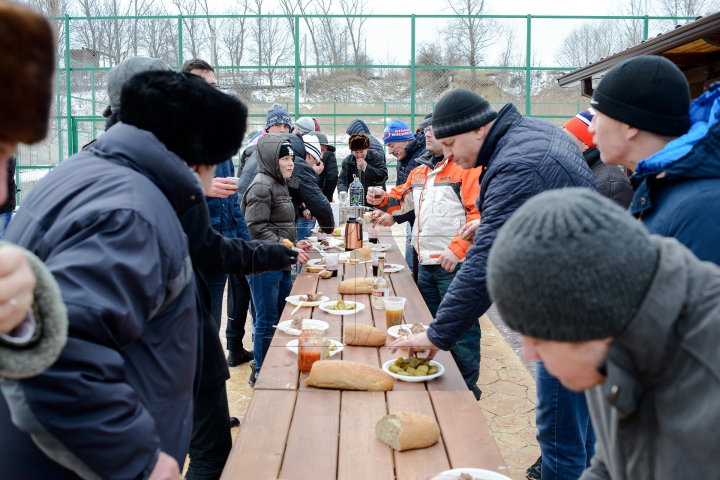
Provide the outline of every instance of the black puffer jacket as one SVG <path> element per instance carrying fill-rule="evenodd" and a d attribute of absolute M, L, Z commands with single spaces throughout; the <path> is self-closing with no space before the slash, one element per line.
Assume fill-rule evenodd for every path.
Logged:
<path fill-rule="evenodd" d="M 498 232 L 508 218 L 531 197 L 547 190 L 568 187 L 585 187 L 597 191 L 597 185 L 587 164 L 568 135 L 558 128 L 543 120 L 522 116 L 512 104 L 507 104 L 501 109 L 482 146 L 475 165 L 487 168 L 480 177 L 481 192 L 476 203 L 482 217 L 473 244 L 468 250 L 463 266 L 453 280 L 437 312 L 436 320 L 432 323 L 427 333 L 433 344 L 448 351 L 492 305 L 486 286 L 486 271 L 488 254 Z"/>
<path fill-rule="evenodd" d="M 634 194 L 630 180 L 625 173 L 617 166 L 604 164 L 600 158 L 600 153 L 596 146 L 585 151 L 583 155 L 598 185 L 599 192 L 604 196 L 612 200 L 625 209 L 629 208 Z"/>
<path fill-rule="evenodd" d="M 287 182 L 279 168 L 279 154 L 281 143 L 289 141 L 280 135 L 272 134 L 266 134 L 259 140 L 256 154 L 258 161 L 258 173 L 245 193 L 241 204 L 250 233 L 253 239 L 281 242 L 284 238 L 294 242 L 296 237 L 295 220 L 295 208 L 288 189 Z"/>
<path fill-rule="evenodd" d="M 352 183 L 354 175 L 358 176 L 363 185 L 365 193 L 369 186 L 379 186 L 385 189 L 385 183 L 388 177 L 388 172 L 384 157 L 371 148 L 368 149 L 366 158 L 367 166 L 364 172 L 357 167 L 357 161 L 352 153 L 343 160 L 342 167 L 338 179 L 338 184 L 337 188 L 339 192 L 347 192 L 350 184 Z"/>
<path fill-rule="evenodd" d="M 338 183 L 338 175 L 339 173 L 336 156 L 335 152 L 327 151 L 321 160 L 324 164 L 324 169 L 319 178 L 319 185 L 328 202 L 332 202 L 334 193 Z"/>

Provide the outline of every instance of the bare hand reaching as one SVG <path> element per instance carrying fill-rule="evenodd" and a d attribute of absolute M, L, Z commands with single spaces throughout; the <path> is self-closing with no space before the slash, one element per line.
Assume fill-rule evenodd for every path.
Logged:
<path fill-rule="evenodd" d="M 477 220 L 473 220 L 468 222 L 459 230 L 458 235 L 463 239 L 472 242 L 474 238 L 477 228 L 479 227 L 480 221 L 478 218 Z"/>
<path fill-rule="evenodd" d="M 393 354 L 401 347 L 408 347 L 408 356 L 412 356 L 415 352 L 416 349 L 421 350 L 428 349 L 427 358 L 431 359 L 434 358 L 437 353 L 440 349 L 433 344 L 429 339 L 426 332 L 422 332 L 414 335 L 407 339 L 398 339 L 392 342 L 389 346 L 390 353 Z"/>
<path fill-rule="evenodd" d="M 172 457 L 163 452 L 160 452 L 157 462 L 148 480 L 182 480 L 182 478 L 177 461 Z"/>
<path fill-rule="evenodd" d="M 208 191 L 207 196 L 209 197 L 222 198 L 226 198 L 235 193 L 238 187 L 238 183 L 234 180 L 220 177 L 215 177 L 213 180 L 211 189 Z"/>
<path fill-rule="evenodd" d="M 26 317 L 29 309 L 33 302 L 36 279 L 29 265 L 23 252 L 18 248 L 11 246 L 2 246 L 0 250 L 0 332 L 7 334 L 13 331 Z"/>

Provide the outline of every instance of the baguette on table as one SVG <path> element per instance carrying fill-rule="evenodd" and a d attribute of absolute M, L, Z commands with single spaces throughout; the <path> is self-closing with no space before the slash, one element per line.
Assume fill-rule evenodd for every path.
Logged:
<path fill-rule="evenodd" d="M 440 430 L 437 421 L 433 418 L 423 414 L 412 412 L 398 412 L 400 413 L 390 414 L 385 416 L 379 420 L 375 427 L 376 437 L 381 441 L 392 447 L 395 451 L 402 451 L 428 447 L 437 443 L 440 436 Z"/>
<path fill-rule="evenodd" d="M 339 293 L 344 294 L 370 294 L 372 291 L 372 284 L 376 277 L 363 277 L 361 278 L 355 278 L 342 281 L 338 287 Z"/>
<path fill-rule="evenodd" d="M 388 391 L 393 389 L 394 382 L 391 376 L 378 367 L 362 363 L 338 360 L 324 360 L 313 363 L 309 376 L 305 381 L 305 385 L 323 388 L 368 391 Z"/>
<path fill-rule="evenodd" d="M 381 346 L 385 345 L 387 338 L 386 332 L 370 325 L 354 323 L 345 324 L 344 335 L 344 344 L 356 346 Z"/>

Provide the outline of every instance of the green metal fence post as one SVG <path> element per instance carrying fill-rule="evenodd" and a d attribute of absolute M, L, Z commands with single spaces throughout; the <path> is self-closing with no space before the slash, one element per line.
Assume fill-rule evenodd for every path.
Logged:
<path fill-rule="evenodd" d="M 92 116 L 95 117 L 96 115 L 96 109 L 95 86 L 95 70 L 91 71 L 92 86 L 92 90 L 91 94 L 92 100 Z M 96 136 L 96 123 L 92 121 L 92 130 L 93 140 Z"/>
<path fill-rule="evenodd" d="M 74 146 L 73 146 L 71 130 L 72 105 L 71 98 L 71 81 L 70 58 L 70 31 L 69 24 L 70 26 L 69 14 L 65 13 L 65 63 L 66 85 L 66 122 L 68 130 L 67 142 L 68 144 L 68 156 L 72 156 Z"/>
<path fill-rule="evenodd" d="M 416 22 L 414 13 L 411 16 L 411 91 L 410 106 L 411 123 L 410 125 L 412 133 L 415 131 L 415 91 L 416 87 L 415 80 L 415 31 Z"/>
<path fill-rule="evenodd" d="M 644 28 L 643 39 L 646 40 L 648 39 L 649 33 L 649 16 L 647 15 L 645 15 L 644 20 Z"/>
<path fill-rule="evenodd" d="M 178 15 L 178 68 L 182 67 L 183 61 L 183 34 L 182 15 Z"/>
<path fill-rule="evenodd" d="M 336 101 L 334 101 L 333 104 L 333 120 L 334 124 L 333 129 L 333 134 L 334 138 L 333 139 L 333 143 L 336 144 L 337 128 L 337 122 Z"/>
<path fill-rule="evenodd" d="M 297 120 L 299 116 L 299 75 L 300 59 L 299 36 L 299 15 L 295 15 L 294 21 L 295 21 L 295 64 L 295 120 Z"/>
<path fill-rule="evenodd" d="M 526 50 L 525 87 L 525 115 L 530 117 L 531 113 L 531 43 L 531 15 L 527 14 L 527 27 Z"/>

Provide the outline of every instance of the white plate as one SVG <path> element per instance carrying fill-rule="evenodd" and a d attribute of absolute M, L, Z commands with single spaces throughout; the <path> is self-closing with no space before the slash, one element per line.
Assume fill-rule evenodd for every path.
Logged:
<path fill-rule="evenodd" d="M 439 363 L 433 360 L 429 361 L 430 365 L 434 365 L 438 367 L 439 371 L 436 374 L 424 376 L 406 376 L 400 375 L 393 373 L 389 370 L 389 366 L 393 364 L 397 359 L 386 361 L 381 368 L 394 378 L 402 381 L 411 382 L 421 382 L 431 380 L 440 376 L 444 374 L 445 370 L 443 366 Z"/>
<path fill-rule="evenodd" d="M 404 325 L 396 325 L 387 329 L 388 334 L 394 337 L 395 338 L 399 338 L 399 330 L 402 329 L 406 330 L 410 333 L 410 329 L 411 325 L 407 324 L 402 324 Z M 429 327 L 429 326 L 423 325 L 426 331 Z"/>
<path fill-rule="evenodd" d="M 483 469 L 471 468 L 459 468 L 455 469 L 449 470 L 439 473 L 442 474 L 454 475 L 458 476 L 463 473 L 472 476 L 474 480 L 511 480 L 510 478 L 499 473 Z"/>
<path fill-rule="evenodd" d="M 304 302 L 302 307 L 316 307 L 329 300 L 329 297 L 323 296 L 319 301 L 311 302 Z M 296 307 L 300 302 L 299 298 L 306 295 L 295 295 L 291 296 L 287 296 L 285 300 Z"/>
<path fill-rule="evenodd" d="M 324 257 L 323 259 L 319 259 L 315 258 L 316 259 L 310 259 L 307 263 L 306 265 L 311 267 L 316 266 L 322 266 L 322 267 L 326 266 L 325 263 L 320 264 L 321 261 L 324 261 Z"/>
<path fill-rule="evenodd" d="M 364 304 L 357 302 L 345 302 L 348 303 L 354 303 L 357 307 L 353 310 L 333 310 L 326 307 L 333 305 L 338 301 L 329 301 L 331 302 L 326 302 L 320 305 L 319 304 L 319 308 L 327 313 L 335 315 L 350 315 L 358 312 L 364 309 Z"/>
<path fill-rule="evenodd" d="M 398 264 L 386 264 L 384 269 L 384 273 L 396 273 L 406 268 L 402 265 Z"/>
<path fill-rule="evenodd" d="M 320 320 L 310 319 L 303 319 L 302 326 L 303 324 L 303 328 L 314 328 L 322 330 L 326 330 L 329 328 L 329 324 L 325 322 Z M 290 324 L 292 323 L 292 320 L 285 320 L 287 321 L 280 322 L 277 326 L 278 329 L 283 331 L 291 335 L 300 335 L 301 331 L 296 329 L 290 328 Z"/>
<path fill-rule="evenodd" d="M 329 237 L 327 238 L 329 245 L 326 246 L 319 242 L 318 243 L 317 247 L 321 249 L 337 248 L 339 245 L 344 244 L 344 240 L 338 238 Z"/>
<path fill-rule="evenodd" d="M 370 249 L 376 252 L 384 252 L 390 250 L 393 246 L 389 244 L 371 244 Z"/>
<path fill-rule="evenodd" d="M 339 353 L 343 350 L 344 346 L 341 342 L 334 340 L 330 339 L 331 345 L 338 347 L 334 350 L 330 350 L 330 356 L 333 356 Z M 287 349 L 296 354 L 298 354 L 298 349 L 299 339 L 292 339 L 286 346 Z"/>

